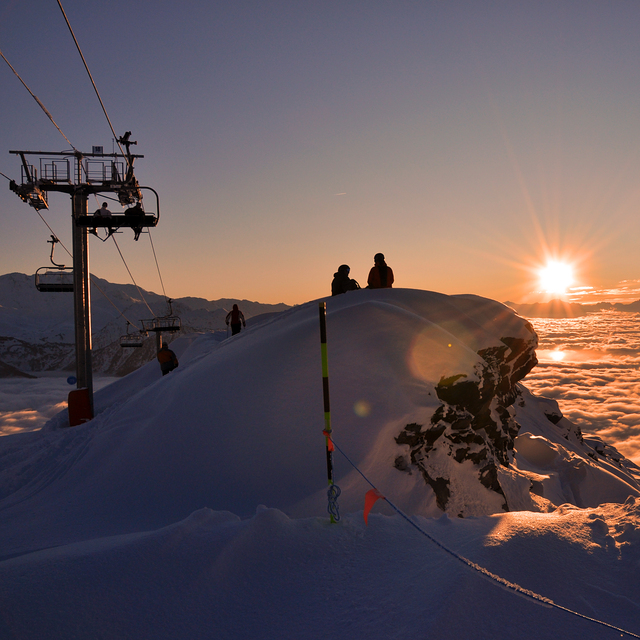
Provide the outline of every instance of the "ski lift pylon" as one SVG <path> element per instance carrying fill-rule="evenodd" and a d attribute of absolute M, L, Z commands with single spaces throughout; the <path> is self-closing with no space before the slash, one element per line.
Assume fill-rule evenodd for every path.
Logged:
<path fill-rule="evenodd" d="M 74 291 L 74 279 L 73 268 L 55 263 L 53 259 L 55 244 L 59 242 L 58 238 L 53 235 L 47 242 L 52 244 L 50 256 L 50 260 L 56 270 L 46 267 L 38 268 L 35 274 L 35 285 L 37 290 L 41 292 L 54 292 L 58 293 Z"/>

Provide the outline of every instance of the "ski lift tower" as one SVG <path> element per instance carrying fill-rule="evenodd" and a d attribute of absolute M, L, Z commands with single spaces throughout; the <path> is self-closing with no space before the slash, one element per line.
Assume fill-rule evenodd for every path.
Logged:
<path fill-rule="evenodd" d="M 93 418 L 93 385 L 91 347 L 91 322 L 89 273 L 89 248 L 88 239 L 89 229 L 106 228 L 110 235 L 122 227 L 133 228 L 137 240 L 142 229 L 156 226 L 159 219 L 159 195 L 148 187 L 140 187 L 134 175 L 133 168 L 134 160 L 145 156 L 130 154 L 130 146 L 138 143 L 129 140 L 130 131 L 117 141 L 126 148 L 123 153 L 103 153 L 103 147 L 93 147 L 92 153 L 83 153 L 76 150 L 69 152 L 9 151 L 21 158 L 21 185 L 11 180 L 10 188 L 25 202 L 37 210 L 48 209 L 48 192 L 62 192 L 70 195 L 72 206 L 73 266 L 73 282 L 77 389 L 83 391 L 79 416 L 74 422 L 71 417 L 73 407 L 69 407 L 71 427 Z M 126 207 L 124 214 L 102 217 L 88 213 L 88 196 L 99 193 L 115 193 L 120 204 Z M 145 212 L 142 206 L 143 192 L 146 188 L 155 194 L 156 212 L 150 214 Z M 39 170 L 27 160 L 29 156 L 39 156 Z"/>

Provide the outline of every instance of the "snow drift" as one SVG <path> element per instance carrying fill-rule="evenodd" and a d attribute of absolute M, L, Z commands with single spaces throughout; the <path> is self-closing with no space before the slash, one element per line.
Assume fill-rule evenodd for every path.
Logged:
<path fill-rule="evenodd" d="M 636 576 L 640 543 L 638 469 L 605 443 L 582 435 L 553 401 L 533 396 L 519 382 L 535 363 L 536 337 L 526 321 L 501 304 L 473 296 L 448 296 L 415 290 L 364 290 L 327 300 L 329 372 L 334 438 L 358 471 L 337 452 L 334 458 L 342 521 L 332 526 L 326 514 L 326 467 L 317 300 L 274 316 L 223 342 L 215 334 L 189 335 L 174 342 L 181 366 L 164 378 L 154 362 L 96 393 L 97 418 L 82 426 L 68 429 L 66 411 L 53 418 L 42 431 L 0 437 L 0 637 L 89 638 L 319 638 L 460 637 L 491 638 L 507 633 L 513 639 L 620 637 L 604 623 L 633 629 L 640 605 Z M 574 610 L 545 608 L 488 582 L 420 535 L 383 500 L 377 502 L 366 528 L 361 515 L 367 485 L 361 473 L 431 536 L 493 572 Z"/>

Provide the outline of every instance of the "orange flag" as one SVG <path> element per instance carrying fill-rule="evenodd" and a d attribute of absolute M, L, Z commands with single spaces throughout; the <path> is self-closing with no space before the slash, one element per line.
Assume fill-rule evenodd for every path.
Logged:
<path fill-rule="evenodd" d="M 331 439 L 331 434 L 328 430 L 323 430 L 323 434 L 326 436 L 327 440 L 327 447 L 328 451 L 333 452 L 335 449 L 334 445 Z"/>
<path fill-rule="evenodd" d="M 365 525 L 369 524 L 368 523 L 368 516 L 371 509 L 375 503 L 379 499 L 386 499 L 377 489 L 371 489 L 366 493 L 365 498 L 364 517 Z"/>

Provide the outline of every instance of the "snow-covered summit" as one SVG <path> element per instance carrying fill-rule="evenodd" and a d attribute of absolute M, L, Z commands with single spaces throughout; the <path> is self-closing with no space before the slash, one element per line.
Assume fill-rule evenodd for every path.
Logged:
<path fill-rule="evenodd" d="M 376 638 L 429 636 L 438 639 L 499 637 L 508 621 L 508 636 L 515 639 L 620 637 L 604 623 L 634 629 L 640 599 L 635 586 L 640 540 L 638 469 L 601 441 L 583 436 L 562 414 L 556 402 L 531 395 L 521 383 L 535 362 L 536 337 L 528 323 L 502 304 L 474 296 L 447 296 L 430 292 L 398 289 L 356 291 L 327 300 L 327 327 L 335 470 L 342 520 L 329 525 L 319 331 L 318 300 L 277 314 L 221 343 L 215 334 L 187 335 L 173 343 L 181 366 L 164 378 L 154 361 L 96 393 L 97 418 L 82 426 L 66 429 L 66 411 L 51 420 L 42 431 L 0 438 L 0 632 L 10 637 L 215 637 Z M 511 581 L 559 602 L 565 609 L 542 607 L 492 583 L 457 553 Z M 384 494 L 364 527 L 362 511 L 367 485 L 363 475 Z M 454 554 L 420 536 L 390 508 L 392 503 Z"/>
<path fill-rule="evenodd" d="M 4 549 L 38 548 L 99 535 L 124 533 L 165 526 L 204 506 L 247 517 L 262 503 L 298 517 L 322 514 L 327 506 L 318 310 L 317 300 L 277 315 L 229 340 L 219 342 L 210 334 L 194 337 L 178 353 L 182 365 L 169 376 L 161 377 L 157 363 L 151 363 L 96 394 L 98 416 L 85 426 L 67 430 L 64 412 L 12 453 L 17 461 L 0 472 L 0 484 L 7 516 L 0 525 L 0 540 Z M 395 289 L 382 291 L 362 290 L 327 300 L 328 348 L 334 439 L 358 469 L 409 513 L 434 516 L 445 511 L 454 516 L 480 515 L 510 510 L 549 510 L 566 501 L 580 507 L 620 501 L 640 493 L 631 465 L 589 447 L 550 401 L 535 398 L 517 383 L 535 364 L 536 337 L 529 323 L 501 304 L 474 296 L 450 296 L 424 291 Z M 360 509 L 366 486 L 359 472 L 337 456 L 335 481 L 342 489 L 340 508 L 347 511 Z M 24 514 L 39 514 L 48 526 L 34 529 L 30 515 L 24 528 L 20 523 Z M 63 509 L 67 518 L 55 518 Z"/>

